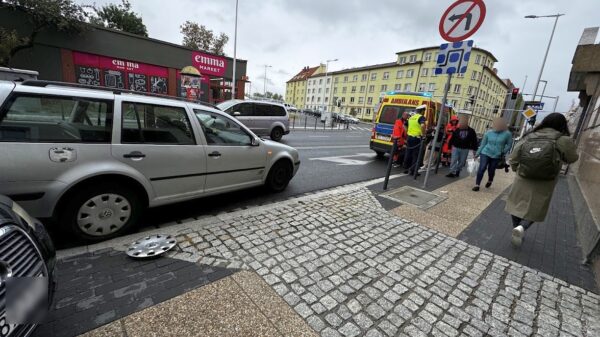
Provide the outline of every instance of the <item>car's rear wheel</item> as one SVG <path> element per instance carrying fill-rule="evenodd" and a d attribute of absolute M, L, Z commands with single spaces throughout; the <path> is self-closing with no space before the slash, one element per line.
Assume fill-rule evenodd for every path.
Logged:
<path fill-rule="evenodd" d="M 279 141 L 282 139 L 284 132 L 282 128 L 280 127 L 275 127 L 271 132 L 270 138 L 274 141 Z"/>
<path fill-rule="evenodd" d="M 292 168 L 290 163 L 285 161 L 277 161 L 271 168 L 267 177 L 266 185 L 271 191 L 278 192 L 285 190 L 289 183 L 292 178 Z"/>
<path fill-rule="evenodd" d="M 134 190 L 124 186 L 112 183 L 104 183 L 98 186 L 89 186 L 77 190 L 69 196 L 59 217 L 62 226 L 78 238 L 88 241 L 101 241 L 118 236 L 126 232 L 136 224 L 142 212 L 143 207 L 139 197 Z"/>
<path fill-rule="evenodd" d="M 380 159 L 384 158 L 385 154 L 385 152 L 378 151 L 374 151 L 376 152 L 376 156 L 379 160 Z"/>

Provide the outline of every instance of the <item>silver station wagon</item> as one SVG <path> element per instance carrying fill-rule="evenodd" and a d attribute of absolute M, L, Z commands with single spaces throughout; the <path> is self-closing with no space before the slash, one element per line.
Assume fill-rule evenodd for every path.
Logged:
<path fill-rule="evenodd" d="M 283 191 L 300 166 L 298 151 L 286 145 L 261 139 L 232 117 L 212 107 L 175 99 L 99 88 L 90 88 L 64 83 L 29 80 L 21 83 L 0 80 L 0 194 L 5 194 L 17 201 L 34 217 L 48 219 L 80 238 L 90 241 L 99 241 L 120 235 L 135 225 L 146 208 L 262 185 L 274 191 Z"/>

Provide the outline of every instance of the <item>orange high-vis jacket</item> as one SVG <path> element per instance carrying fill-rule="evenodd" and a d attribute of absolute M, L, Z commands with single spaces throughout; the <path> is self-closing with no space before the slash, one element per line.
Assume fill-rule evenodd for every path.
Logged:
<path fill-rule="evenodd" d="M 400 148 L 405 145 L 404 144 L 407 137 L 406 129 L 405 128 L 404 124 L 404 120 L 398 118 L 395 122 L 393 130 L 392 137 L 394 139 L 398 139 L 398 148 Z"/>

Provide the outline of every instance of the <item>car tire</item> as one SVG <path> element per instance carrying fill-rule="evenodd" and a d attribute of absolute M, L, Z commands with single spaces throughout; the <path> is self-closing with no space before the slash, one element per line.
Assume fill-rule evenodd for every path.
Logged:
<path fill-rule="evenodd" d="M 125 185 L 109 182 L 79 188 L 68 196 L 58 218 L 63 229 L 78 238 L 87 242 L 99 242 L 119 236 L 127 232 L 136 225 L 144 209 L 143 203 L 135 190 Z"/>
<path fill-rule="evenodd" d="M 374 151 L 376 152 L 376 156 L 379 160 L 380 159 L 384 158 L 385 154 L 385 152 L 378 151 Z"/>
<path fill-rule="evenodd" d="M 270 190 L 274 192 L 281 192 L 286 189 L 289 183 L 292 178 L 293 169 L 290 163 L 285 161 L 277 161 L 271 168 L 268 174 L 266 181 L 266 187 Z"/>
<path fill-rule="evenodd" d="M 282 139 L 284 132 L 284 130 L 280 127 L 276 127 L 271 131 L 270 138 L 274 141 L 279 141 Z"/>

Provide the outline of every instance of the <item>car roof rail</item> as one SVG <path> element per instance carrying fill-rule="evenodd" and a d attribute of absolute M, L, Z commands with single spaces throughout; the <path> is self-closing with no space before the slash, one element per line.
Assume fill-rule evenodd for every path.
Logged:
<path fill-rule="evenodd" d="M 38 87 L 57 86 L 87 89 L 111 92 L 116 95 L 125 94 L 129 94 L 160 98 L 171 99 L 204 105 L 210 107 L 220 110 L 216 105 L 207 102 L 199 101 L 195 101 L 187 98 L 154 93 L 140 92 L 126 89 L 102 87 L 100 86 L 87 85 L 83 84 L 66 82 L 42 80 L 25 80 L 19 84 L 26 86 Z"/>

